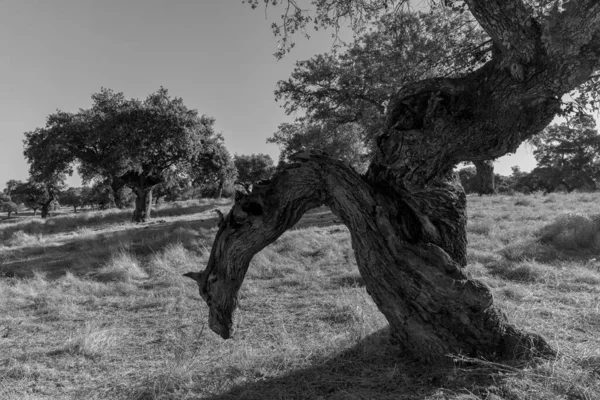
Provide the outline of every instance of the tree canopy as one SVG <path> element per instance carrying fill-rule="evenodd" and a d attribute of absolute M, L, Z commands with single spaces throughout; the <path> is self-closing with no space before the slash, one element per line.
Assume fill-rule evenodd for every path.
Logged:
<path fill-rule="evenodd" d="M 550 125 L 541 133 L 530 140 L 536 148 L 533 154 L 539 166 L 532 171 L 532 175 L 528 180 L 536 181 L 538 188 L 551 192 L 560 185 L 564 185 L 568 191 L 583 187 L 590 189 L 596 189 L 596 183 L 600 178 L 600 136 L 596 128 L 596 122 L 591 116 L 579 115 L 564 123 Z"/>
<path fill-rule="evenodd" d="M 272 137 L 267 139 L 267 143 L 276 143 L 280 149 L 280 162 L 288 160 L 294 153 L 310 150 L 317 150 L 328 154 L 332 157 L 345 161 L 358 171 L 363 173 L 366 169 L 369 151 L 364 142 L 361 127 L 357 124 L 346 124 L 341 126 L 320 124 L 311 124 L 304 121 L 297 121 L 293 123 L 284 123 L 279 125 L 278 130 Z M 329 133 L 327 129 L 335 130 Z"/>
<path fill-rule="evenodd" d="M 226 147 L 222 135 L 218 134 L 213 138 L 206 142 L 206 148 L 194 161 L 190 171 L 192 182 L 195 186 L 205 187 L 211 185 L 215 185 L 215 197 L 220 198 L 224 187 L 228 184 L 232 185 L 238 175 L 234 161 Z"/>
<path fill-rule="evenodd" d="M 56 173 L 72 173 L 75 162 L 84 180 L 100 179 L 109 181 L 115 193 L 119 185 L 125 184 L 132 188 L 137 197 L 133 220 L 140 222 L 150 216 L 151 192 L 154 186 L 164 181 L 170 172 L 189 168 L 190 163 L 204 150 L 204 144 L 214 136 L 214 119 L 198 115 L 198 111 L 188 109 L 181 98 L 171 97 L 165 88 L 161 88 L 142 101 L 135 99 L 126 99 L 124 95 L 105 88 L 92 96 L 93 106 L 74 113 L 59 111 L 48 116 L 46 126 L 25 134 L 25 155 L 29 161 L 32 175 L 41 176 Z"/>

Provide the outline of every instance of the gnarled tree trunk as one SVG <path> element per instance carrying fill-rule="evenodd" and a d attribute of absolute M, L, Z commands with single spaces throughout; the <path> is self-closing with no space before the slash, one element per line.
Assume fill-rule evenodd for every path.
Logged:
<path fill-rule="evenodd" d="M 600 2 L 591 0 L 569 2 L 568 9 L 538 19 L 521 0 L 467 0 L 470 10 L 494 41 L 495 50 L 491 61 L 478 70 L 456 79 L 428 79 L 401 88 L 388 106 L 384 131 L 377 139 L 377 150 L 366 174 L 362 177 L 342 163 L 317 154 L 301 153 L 291 158 L 293 162 L 280 168 L 271 181 L 255 185 L 250 194 L 238 196 L 232 210 L 220 225 L 206 270 L 185 275 L 198 281 L 200 294 L 209 306 L 209 326 L 225 339 L 231 337 L 238 292 L 252 257 L 297 222 L 308 209 L 326 204 L 349 228 L 358 266 L 368 291 L 389 322 L 393 334 L 407 351 L 426 360 L 439 360 L 452 353 L 491 358 L 511 358 L 554 353 L 541 336 L 516 329 L 495 305 L 489 288 L 468 276 L 464 269 L 466 262 L 466 218 L 464 193 L 451 171 L 458 162 L 496 158 L 517 149 L 520 143 L 543 129 L 560 110 L 560 97 L 586 80 L 600 65 Z"/>
<path fill-rule="evenodd" d="M 320 155 L 304 154 L 295 156 L 295 162 L 281 169 L 267 185 L 254 186 L 251 194 L 238 197 L 231 211 L 220 225 L 207 269 L 201 274 L 187 274 L 198 281 L 201 294 L 210 307 L 210 328 L 226 339 L 232 335 L 232 319 L 238 292 L 252 256 L 293 226 L 307 210 L 325 204 L 349 227 L 359 269 L 369 293 L 390 323 L 393 334 L 408 351 L 429 360 L 436 360 L 454 352 L 484 357 L 528 355 L 533 351 L 552 352 L 540 336 L 520 332 L 509 324 L 501 311 L 494 306 L 489 288 L 468 276 L 463 269 L 465 262 L 465 197 L 459 182 L 451 175 L 439 179 L 431 190 L 412 193 L 406 190 L 378 184 L 362 177 L 341 162 Z"/>
<path fill-rule="evenodd" d="M 493 160 L 476 160 L 472 162 L 474 163 L 476 170 L 476 177 L 477 193 L 480 195 L 488 195 L 496 193 L 495 184 L 494 169 Z"/>

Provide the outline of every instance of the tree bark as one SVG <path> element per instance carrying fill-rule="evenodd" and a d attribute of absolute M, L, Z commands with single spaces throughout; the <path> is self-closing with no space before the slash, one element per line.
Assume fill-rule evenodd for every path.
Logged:
<path fill-rule="evenodd" d="M 151 214 L 152 202 L 152 187 L 139 187 L 135 189 L 136 196 L 135 207 L 132 218 L 132 222 L 146 222 L 146 219 L 150 218 Z"/>
<path fill-rule="evenodd" d="M 219 199 L 223 196 L 222 195 L 224 184 L 224 182 L 223 181 L 219 181 L 216 193 L 215 198 Z"/>
<path fill-rule="evenodd" d="M 489 358 L 515 358 L 554 354 L 553 349 L 538 335 L 519 331 L 495 305 L 489 288 L 466 274 L 466 195 L 451 172 L 458 162 L 493 159 L 516 150 L 521 142 L 540 132 L 560 110 L 560 97 L 585 81 L 600 65 L 600 2 L 592 0 L 570 1 L 565 9 L 538 16 L 520 0 L 466 0 L 471 12 L 493 39 L 495 50 L 491 60 L 479 69 L 460 78 L 436 78 L 413 83 L 399 89 L 389 103 L 382 133 L 376 140 L 376 149 L 368 171 L 362 177 L 343 164 L 318 154 L 304 153 L 290 157 L 292 163 L 280 168 L 271 181 L 255 185 L 250 194 L 238 195 L 230 213 L 220 225 L 206 270 L 185 274 L 198 282 L 200 294 L 209 306 L 209 327 L 225 339 L 231 337 L 238 292 L 252 257 L 297 222 L 308 209 L 326 204 L 349 228 L 359 270 L 374 301 L 389 322 L 392 333 L 407 351 L 425 360 L 439 360 L 456 353 Z"/>
<path fill-rule="evenodd" d="M 494 304 L 489 288 L 468 276 L 463 267 L 466 260 L 465 209 L 466 199 L 457 179 L 452 176 L 443 177 L 429 192 L 412 192 L 379 185 L 362 177 L 341 162 L 313 154 L 295 156 L 295 163 L 287 165 L 274 176 L 271 182 L 255 187 L 250 195 L 238 196 L 232 209 L 221 225 L 216 237 L 206 271 L 199 274 L 187 274 L 197 280 L 201 295 L 210 307 L 209 326 L 225 339 L 232 335 L 233 315 L 237 302 L 237 295 L 252 256 L 293 226 L 307 210 L 325 204 L 349 227 L 359 269 L 369 293 L 390 324 L 393 335 L 407 351 L 429 361 L 437 361 L 451 354 L 465 354 L 490 358 L 520 357 L 553 353 L 542 337 L 520 331 L 508 323 L 507 318 Z"/>
<path fill-rule="evenodd" d="M 496 193 L 493 160 L 476 160 L 472 162 L 474 163 L 476 170 L 476 177 L 477 193 L 480 195 L 490 195 Z"/>
<path fill-rule="evenodd" d="M 50 203 L 46 203 L 41 206 L 41 218 L 45 219 L 46 218 L 48 217 L 49 211 Z"/>

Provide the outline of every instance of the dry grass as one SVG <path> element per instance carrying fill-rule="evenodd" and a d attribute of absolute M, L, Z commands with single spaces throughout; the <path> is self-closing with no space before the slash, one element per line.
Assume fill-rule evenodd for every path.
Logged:
<path fill-rule="evenodd" d="M 18 278 L 0 279 L 0 399 L 394 399 L 467 400 L 575 399 L 592 400 L 600 398 L 600 264 L 596 217 L 599 194 L 535 195 L 527 196 L 469 197 L 469 272 L 492 287 L 497 302 L 518 326 L 544 335 L 560 352 L 556 359 L 529 365 L 500 365 L 478 360 L 457 359 L 455 367 L 423 366 L 404 356 L 388 338 L 386 322 L 367 293 L 356 266 L 348 232 L 326 209 L 316 209 L 299 223 L 300 229 L 289 231 L 254 258 L 241 291 L 235 339 L 223 341 L 206 328 L 206 308 L 200 300 L 195 283 L 180 274 L 204 268 L 216 229 L 213 208 L 227 209 L 227 203 L 190 203 L 160 206 L 153 221 L 142 225 L 129 224 L 129 211 L 92 212 L 58 216 L 45 222 L 30 217 L 0 225 L 0 272 L 14 272 Z"/>

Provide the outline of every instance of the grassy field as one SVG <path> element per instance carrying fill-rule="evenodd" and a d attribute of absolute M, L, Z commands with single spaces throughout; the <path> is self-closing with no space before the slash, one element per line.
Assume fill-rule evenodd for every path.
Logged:
<path fill-rule="evenodd" d="M 347 230 L 324 208 L 306 215 L 296 228 L 255 256 L 242 289 L 235 338 L 224 342 L 207 328 L 207 309 L 200 301 L 196 284 L 180 274 L 204 268 L 217 226 L 213 208 L 229 209 L 230 203 L 189 202 L 159 207 L 152 222 L 137 225 L 129 222 L 131 211 L 89 212 L 57 216 L 46 221 L 29 216 L 0 221 L 0 275 L 12 276 L 0 279 L 0 399 L 436 399 L 513 399 L 600 399 L 600 192 L 591 194 L 469 197 L 469 272 L 492 287 L 496 300 L 516 325 L 543 335 L 559 350 L 558 358 L 528 365 L 498 365 L 481 360 L 449 366 L 423 366 L 401 353 L 387 341 L 386 322 L 365 290 L 355 262 Z"/>

